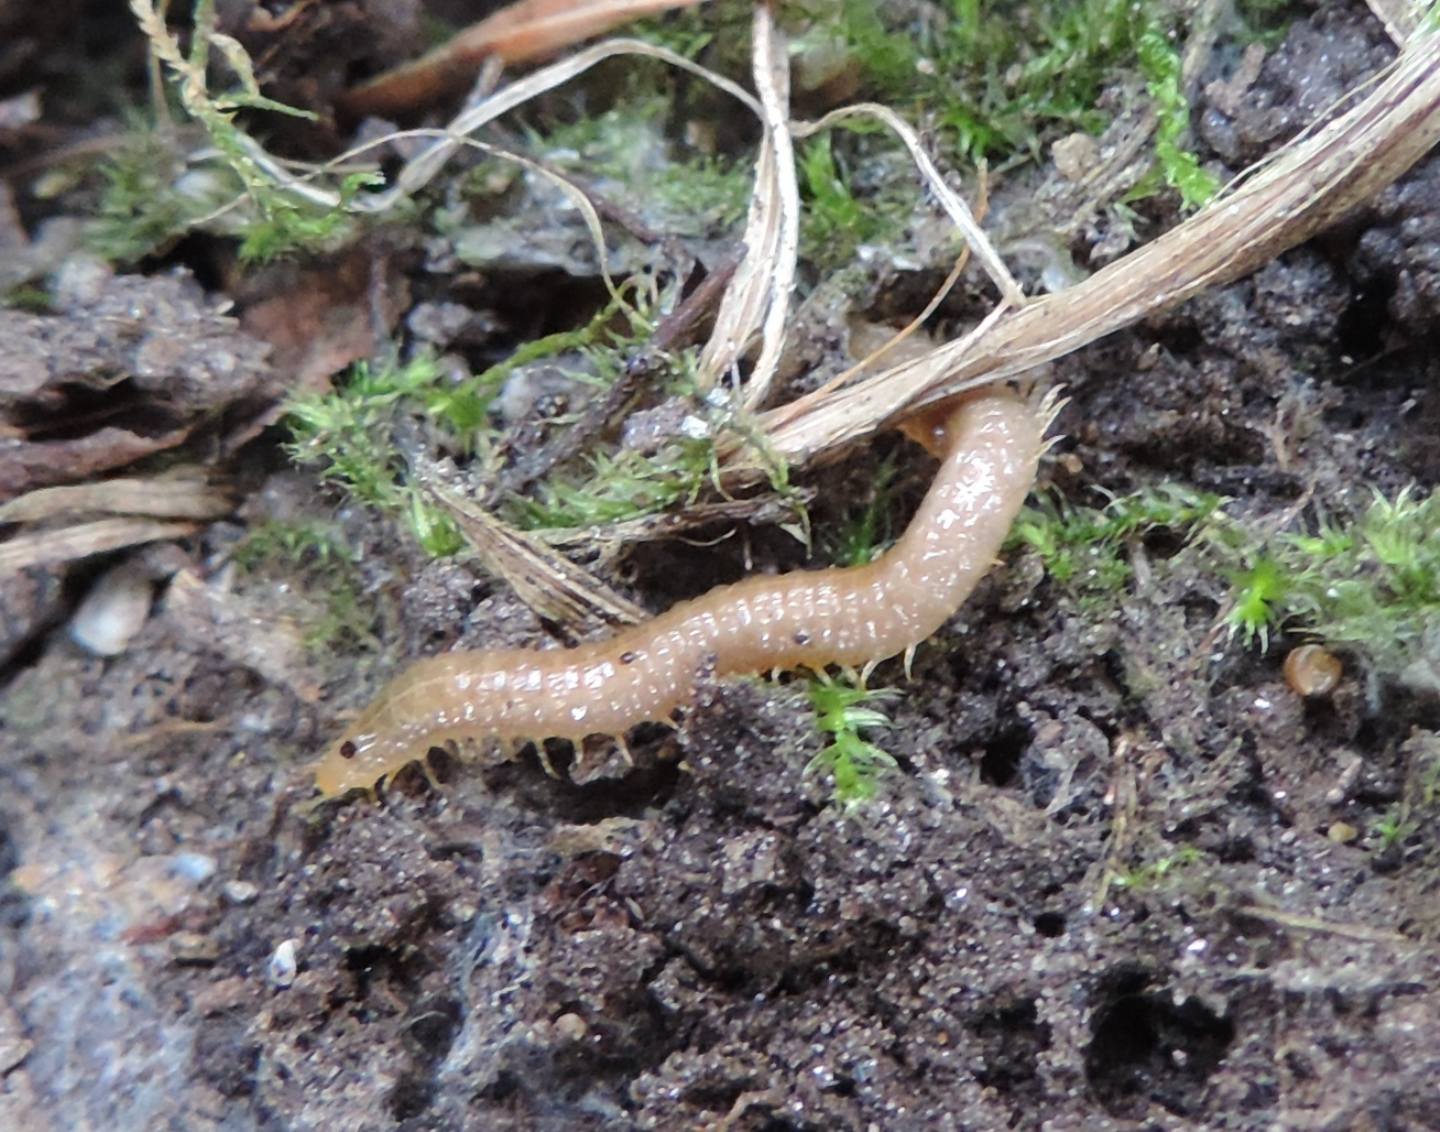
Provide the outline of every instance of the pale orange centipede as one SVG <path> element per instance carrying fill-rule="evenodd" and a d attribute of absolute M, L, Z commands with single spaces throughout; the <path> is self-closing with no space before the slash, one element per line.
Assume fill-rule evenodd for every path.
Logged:
<path fill-rule="evenodd" d="M 612 637 L 567 649 L 459 651 L 417 661 L 391 683 L 313 765 L 316 786 L 325 798 L 374 785 L 446 742 L 475 738 L 580 740 L 591 734 L 620 735 L 641 722 L 665 719 L 687 700 L 701 671 L 719 676 L 801 666 L 864 665 L 902 653 L 929 637 L 964 601 L 993 562 L 1033 483 L 1052 411 L 1048 403 L 1026 404 L 1005 391 L 986 391 L 906 429 L 943 459 L 935 480 L 902 538 L 871 564 L 750 578 L 718 588 Z"/>

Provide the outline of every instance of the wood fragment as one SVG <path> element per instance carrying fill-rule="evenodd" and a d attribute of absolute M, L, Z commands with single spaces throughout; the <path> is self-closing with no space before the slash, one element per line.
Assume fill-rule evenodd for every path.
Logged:
<path fill-rule="evenodd" d="M 29 567 L 52 565 L 144 543 L 184 537 L 199 531 L 200 523 L 164 521 L 148 518 L 109 518 L 74 525 L 59 529 L 22 533 L 0 544 L 0 578 L 15 574 Z"/>
<path fill-rule="evenodd" d="M 0 506 L 0 523 L 31 522 L 71 515 L 95 513 L 173 519 L 214 519 L 230 514 L 235 502 L 227 489 L 211 481 L 198 468 L 153 477 L 126 477 L 81 484 L 37 489 Z"/>

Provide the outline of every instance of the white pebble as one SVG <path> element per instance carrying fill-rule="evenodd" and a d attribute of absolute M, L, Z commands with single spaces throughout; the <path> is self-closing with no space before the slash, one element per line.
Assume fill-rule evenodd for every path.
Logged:
<path fill-rule="evenodd" d="M 133 562 L 122 562 L 103 573 L 94 583 L 71 619 L 69 633 L 73 641 L 96 656 L 107 657 L 121 654 L 148 618 L 153 598 L 152 582 L 145 572 Z"/>
<path fill-rule="evenodd" d="M 298 941 L 292 938 L 282 941 L 269 960 L 268 971 L 270 980 L 275 987 L 282 989 L 288 988 L 294 981 L 298 969 L 297 958 Z"/>

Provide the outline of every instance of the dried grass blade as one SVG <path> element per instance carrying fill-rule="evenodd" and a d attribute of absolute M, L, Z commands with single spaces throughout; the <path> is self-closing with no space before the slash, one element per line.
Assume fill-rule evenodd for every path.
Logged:
<path fill-rule="evenodd" d="M 769 242 L 766 258 L 756 263 L 756 280 L 763 280 L 765 312 L 761 328 L 761 350 L 743 393 L 743 406 L 752 411 L 765 402 L 777 371 L 787 334 L 787 320 L 796 279 L 798 257 L 800 204 L 792 136 L 789 129 L 789 67 L 785 37 L 774 26 L 772 5 L 765 0 L 756 5 L 754 28 L 754 79 L 761 103 L 763 128 L 772 157 L 769 182 L 759 182 L 752 207 L 761 211 Z"/>
<path fill-rule="evenodd" d="M 447 138 L 409 161 L 397 176 L 395 184 L 390 190 L 362 197 L 352 203 L 352 207 L 364 211 L 383 211 L 423 188 L 439 171 L 467 135 L 532 99 L 571 80 L 606 59 L 627 54 L 658 59 L 695 75 L 735 98 L 758 116 L 762 114 L 759 105 L 749 93 L 725 77 L 664 48 L 637 40 L 620 38 L 604 41 L 503 87 L 473 107 L 466 109 L 450 122 L 446 130 Z M 339 156 L 332 165 L 342 164 L 369 146 Z"/>
<path fill-rule="evenodd" d="M 431 484 L 430 493 L 452 515 L 473 546 L 484 568 L 510 585 L 520 599 L 540 616 L 573 627 L 633 624 L 646 619 L 648 613 L 598 581 L 586 571 L 567 560 L 530 535 L 514 529 L 470 501 Z"/>
<path fill-rule="evenodd" d="M 835 109 L 814 123 L 793 123 L 791 129 L 796 138 L 811 136 L 848 117 L 862 115 L 876 118 L 896 134 L 905 146 L 922 177 L 945 211 L 960 230 L 967 245 L 994 282 L 1007 303 L 1018 307 L 1027 301 L 1023 291 L 983 232 L 964 199 L 951 189 L 926 151 L 916 131 L 892 110 L 880 104 L 864 103 Z"/>

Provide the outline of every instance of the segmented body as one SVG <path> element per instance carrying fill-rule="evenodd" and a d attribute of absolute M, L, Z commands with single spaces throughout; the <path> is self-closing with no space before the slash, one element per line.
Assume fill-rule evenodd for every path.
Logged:
<path fill-rule="evenodd" d="M 928 638 L 959 607 L 990 567 L 1034 480 L 1049 412 L 1001 391 L 966 400 L 940 417 L 927 418 L 920 438 L 943 458 L 934 482 L 903 536 L 888 552 L 867 565 L 754 577 L 716 589 L 607 639 L 568 649 L 460 651 L 420 660 L 394 680 L 314 766 L 316 785 L 326 797 L 374 784 L 445 742 L 472 738 L 580 740 L 591 734 L 620 735 L 641 722 L 665 719 L 688 700 L 697 677 L 833 664 L 862 665 L 899 654 Z"/>

